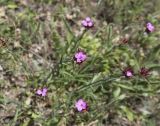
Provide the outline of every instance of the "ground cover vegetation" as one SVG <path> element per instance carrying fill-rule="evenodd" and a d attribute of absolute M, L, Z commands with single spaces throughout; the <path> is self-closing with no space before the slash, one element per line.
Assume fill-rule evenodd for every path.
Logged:
<path fill-rule="evenodd" d="M 63 0 L 0 0 L 0 126 L 160 126 L 160 44 L 160 0 Z"/>

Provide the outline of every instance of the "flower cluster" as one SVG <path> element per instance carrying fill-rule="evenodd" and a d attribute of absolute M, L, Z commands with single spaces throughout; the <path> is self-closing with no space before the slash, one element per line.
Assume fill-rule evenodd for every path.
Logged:
<path fill-rule="evenodd" d="M 155 28 L 152 23 L 148 22 L 146 25 L 146 32 L 149 33 L 154 31 L 155 29 Z"/>
<path fill-rule="evenodd" d="M 87 107 L 87 103 L 82 99 L 79 99 L 75 104 L 75 106 L 79 112 L 86 111 L 88 106 Z"/>
<path fill-rule="evenodd" d="M 125 77 L 130 78 L 134 75 L 133 70 L 130 68 L 126 68 L 125 70 L 124 68 L 123 74 Z"/>
<path fill-rule="evenodd" d="M 144 76 L 145 77 L 149 75 L 149 69 L 147 69 L 144 67 L 142 67 L 139 72 L 141 76 Z"/>
<path fill-rule="evenodd" d="M 47 94 L 47 88 L 41 88 L 43 89 L 38 89 L 36 92 L 37 95 L 46 96 Z"/>
<path fill-rule="evenodd" d="M 75 60 L 77 64 L 83 63 L 87 58 L 87 56 L 85 52 L 79 50 L 79 51 L 76 52 L 74 56 L 74 60 Z"/>
<path fill-rule="evenodd" d="M 95 25 L 94 24 L 90 17 L 86 17 L 82 22 L 82 26 L 84 26 L 86 28 L 91 28 Z"/>

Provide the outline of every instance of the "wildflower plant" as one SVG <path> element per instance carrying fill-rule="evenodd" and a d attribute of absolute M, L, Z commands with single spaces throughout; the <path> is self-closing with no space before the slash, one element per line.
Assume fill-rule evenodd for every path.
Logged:
<path fill-rule="evenodd" d="M 75 125 L 118 125 L 148 125 L 147 121 L 151 120 L 150 124 L 159 117 L 158 112 L 158 104 L 159 83 L 160 81 L 159 76 L 160 60 L 158 30 L 158 19 L 152 17 L 145 27 L 147 33 L 156 33 L 144 36 L 144 29 L 143 24 L 148 16 L 141 18 L 142 13 L 145 12 L 144 4 L 148 2 L 143 0 L 127 1 L 101 1 L 89 3 L 88 7 L 97 5 L 100 9 L 87 8 L 87 5 L 82 9 L 77 6 L 74 8 L 70 8 L 77 4 L 83 5 L 86 1 L 80 4 L 79 1 L 68 4 L 61 3 L 53 2 L 48 0 L 45 2 L 33 2 L 37 6 L 32 8 L 31 4 L 27 6 L 22 5 L 28 3 L 15 2 L 12 6 L 12 2 L 6 3 L 4 8 L 0 8 L 0 19 L 4 19 L 0 23 L 0 37 L 8 38 L 0 49 L 0 65 L 3 69 L 0 70 L 0 84 L 2 91 L 0 98 L 3 111 L 4 106 L 8 106 L 12 102 L 16 107 L 11 110 L 17 110 L 11 113 L 11 121 L 7 122 L 8 116 L 2 119 L 9 125 L 42 125 L 47 126 L 66 125 L 70 126 Z M 5 89 L 17 94 L 12 97 L 8 93 L 3 93 Z M 82 11 L 86 9 L 93 10 L 92 14 Z M 153 120 L 149 117 L 153 115 L 158 116 Z M 13 42 L 17 42 L 20 46 L 15 47 Z M 23 13 L 19 11 L 20 7 L 24 8 Z M 89 15 L 83 20 L 81 20 L 87 13 Z M 51 8 L 53 3 L 55 3 L 55 8 Z M 6 14 L 4 9 L 10 9 Z M 36 98 L 37 95 L 44 98 Z M 35 51 L 35 46 L 39 49 Z M 5 17 L 2 12 L 8 16 Z M 43 9 L 39 8 L 43 5 Z M 27 8 L 31 6 L 31 10 Z M 38 15 L 43 11 L 42 15 Z M 15 12 L 14 16 L 12 12 Z M 48 96 L 48 90 L 50 91 Z"/>

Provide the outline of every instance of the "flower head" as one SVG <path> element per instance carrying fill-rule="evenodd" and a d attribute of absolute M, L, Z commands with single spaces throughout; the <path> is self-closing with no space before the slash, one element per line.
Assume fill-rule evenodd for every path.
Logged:
<path fill-rule="evenodd" d="M 87 104 L 83 99 L 79 99 L 75 104 L 75 106 L 79 112 L 81 112 L 87 110 Z"/>
<path fill-rule="evenodd" d="M 36 92 L 36 94 L 43 96 L 46 96 L 47 94 L 47 88 L 42 88 L 44 89 L 38 89 Z"/>
<path fill-rule="evenodd" d="M 128 78 L 131 78 L 133 75 L 134 74 L 132 69 L 131 68 L 127 68 L 123 71 L 123 75 Z"/>
<path fill-rule="evenodd" d="M 77 61 L 75 62 L 79 64 L 85 61 L 87 57 L 85 53 L 86 52 L 80 51 L 79 51 L 75 53 L 74 58 L 74 60 Z"/>
<path fill-rule="evenodd" d="M 84 26 L 86 28 L 90 28 L 94 26 L 94 24 L 90 17 L 87 17 L 83 20 L 82 20 L 81 24 L 82 22 L 82 26 Z"/>
<path fill-rule="evenodd" d="M 147 69 L 144 67 L 142 67 L 139 72 L 141 76 L 144 76 L 145 77 L 149 75 L 149 69 Z"/>
<path fill-rule="evenodd" d="M 122 38 L 121 41 L 122 44 L 127 44 L 129 40 L 127 39 L 129 38 Z"/>
<path fill-rule="evenodd" d="M 149 33 L 154 31 L 155 29 L 155 28 L 152 23 L 148 22 L 146 25 L 146 32 Z"/>

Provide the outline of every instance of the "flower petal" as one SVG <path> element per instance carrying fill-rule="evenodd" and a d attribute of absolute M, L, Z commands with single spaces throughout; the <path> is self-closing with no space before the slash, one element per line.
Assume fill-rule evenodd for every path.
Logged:
<path fill-rule="evenodd" d="M 88 21 L 88 26 L 91 27 L 93 26 L 93 22 L 91 20 L 89 23 Z"/>
<path fill-rule="evenodd" d="M 87 27 L 87 22 L 84 20 L 83 19 L 82 24 L 84 27 Z"/>
<path fill-rule="evenodd" d="M 91 18 L 90 17 L 86 17 L 85 21 L 86 20 L 88 22 L 92 21 L 91 20 Z"/>
<path fill-rule="evenodd" d="M 42 93 L 42 92 L 39 88 L 36 92 L 36 94 L 41 95 Z"/>

